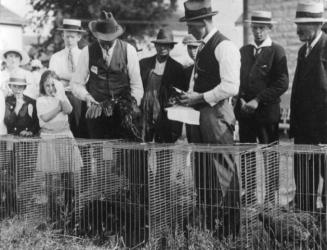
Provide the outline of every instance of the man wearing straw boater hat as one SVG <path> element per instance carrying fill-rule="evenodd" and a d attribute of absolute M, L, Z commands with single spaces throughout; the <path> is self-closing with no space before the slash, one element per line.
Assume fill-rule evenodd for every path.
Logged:
<path fill-rule="evenodd" d="M 322 2 L 312 2 L 300 3 L 297 6 L 295 22 L 297 26 L 297 32 L 300 41 L 304 43 L 299 50 L 296 71 L 294 77 L 292 89 L 291 100 L 290 137 L 294 139 L 295 144 L 327 144 L 327 40 L 327 35 L 320 31 L 325 20 L 323 16 L 324 10 L 324 6 Z M 295 155 L 294 159 L 294 172 L 296 188 L 295 203 L 296 207 L 302 210 L 309 211 L 315 211 L 317 208 L 316 204 L 317 192 L 320 175 L 324 177 L 326 183 L 325 172 L 326 165 L 324 156 L 316 154 L 313 156 L 299 155 Z M 326 209 L 325 195 L 324 191 L 322 200 Z"/>
<path fill-rule="evenodd" d="M 288 88 L 289 81 L 286 55 L 284 49 L 278 44 L 272 41 L 269 35 L 273 25 L 275 23 L 272 19 L 272 13 L 268 11 L 254 11 L 251 16 L 251 20 L 246 20 L 251 26 L 254 41 L 240 49 L 241 55 L 241 61 L 240 88 L 234 111 L 239 124 L 239 135 L 241 143 L 257 143 L 268 144 L 279 140 L 279 131 L 278 127 L 280 116 L 280 97 Z M 276 187 L 278 187 L 278 175 L 275 168 L 267 168 L 265 172 L 265 193 L 266 191 L 265 200 L 274 203 Z M 255 200 L 255 185 L 249 185 L 250 182 L 255 184 L 256 168 L 255 160 L 250 163 L 246 164 L 248 186 L 253 186 L 252 191 L 247 188 L 245 197 L 249 200 Z"/>
<path fill-rule="evenodd" d="M 75 96 L 87 103 L 86 121 L 90 138 L 98 139 L 104 138 L 109 139 L 129 138 L 134 139 L 140 139 L 141 137 L 139 132 L 132 120 L 140 113 L 137 106 L 140 102 L 143 95 L 143 89 L 137 53 L 135 47 L 117 38 L 123 34 L 124 30 L 116 21 L 112 13 L 102 11 L 101 19 L 89 22 L 89 29 L 97 41 L 83 49 L 80 56 L 77 68 L 72 78 L 71 83 Z"/>
<path fill-rule="evenodd" d="M 159 30 L 156 40 L 152 41 L 156 47 L 157 54 L 151 57 L 145 58 L 140 61 L 141 74 L 145 92 L 142 102 L 143 118 L 143 130 L 145 142 L 154 140 L 156 142 L 171 143 L 177 141 L 182 132 L 182 123 L 168 120 L 165 110 L 168 104 L 169 99 L 172 95 L 173 87 L 186 91 L 187 88 L 182 65 L 169 56 L 170 52 L 176 43 L 173 38 L 172 30 L 165 28 Z"/>
<path fill-rule="evenodd" d="M 229 102 L 229 98 L 237 94 L 239 89 L 240 59 L 240 54 L 238 49 L 230 40 L 220 33 L 213 23 L 212 17 L 218 13 L 217 11 L 212 11 L 210 0 L 189 0 L 184 3 L 185 11 L 185 16 L 179 20 L 187 23 L 189 33 L 202 42 L 198 49 L 196 60 L 190 83 L 189 91 L 182 96 L 182 103 L 187 106 L 192 106 L 200 112 L 200 126 L 192 126 L 191 133 L 191 142 L 198 143 L 223 144 L 233 144 L 233 127 L 235 122 L 235 118 L 232 106 Z M 223 231 L 225 236 L 231 234 L 237 234 L 239 230 L 240 215 L 239 210 L 239 186 L 237 170 L 230 154 L 225 153 L 212 161 L 200 161 L 195 168 L 195 178 L 198 191 L 198 202 L 207 204 L 207 226 L 214 231 L 215 227 L 215 221 L 218 215 L 223 224 L 223 228 L 219 227 Z M 218 209 L 222 209 L 224 213 L 217 213 Z M 214 205 L 215 209 L 211 209 Z"/>
<path fill-rule="evenodd" d="M 85 137 L 81 133 L 80 126 L 79 126 L 81 118 L 81 109 L 82 105 L 80 100 L 75 97 L 72 93 L 71 87 L 69 83 L 72 77 L 72 75 L 76 70 L 78 59 L 81 51 L 78 47 L 78 41 L 81 39 L 82 35 L 85 31 L 82 29 L 80 20 L 72 19 L 64 19 L 62 27 L 58 28 L 59 31 L 63 31 L 63 35 L 62 35 L 65 45 L 64 49 L 52 55 L 50 59 L 49 65 L 49 69 L 53 70 L 58 76 L 60 81 L 63 85 L 65 89 L 66 94 L 73 108 L 73 112 L 69 116 L 69 120 L 70 128 L 75 138 L 76 137 Z"/>

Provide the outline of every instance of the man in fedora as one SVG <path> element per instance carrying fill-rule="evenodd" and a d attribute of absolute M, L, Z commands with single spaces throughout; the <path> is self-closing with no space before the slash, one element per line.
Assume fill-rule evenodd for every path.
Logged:
<path fill-rule="evenodd" d="M 69 120 L 70 128 L 75 138 L 76 137 L 86 137 L 80 133 L 81 131 L 79 124 L 80 124 L 81 114 L 81 101 L 75 97 L 72 93 L 71 87 L 69 83 L 71 79 L 73 74 L 76 70 L 78 59 L 81 51 L 78 47 L 78 43 L 82 36 L 85 31 L 82 29 L 80 20 L 72 19 L 64 19 L 62 27 L 58 28 L 59 31 L 63 31 L 62 36 L 65 44 L 65 48 L 52 55 L 50 59 L 49 65 L 49 69 L 53 70 L 58 76 L 60 81 L 63 85 L 65 89 L 65 92 L 73 108 L 73 112 L 69 116 Z"/>
<path fill-rule="evenodd" d="M 267 11 L 254 11 L 251 16 L 251 20 L 246 20 L 251 26 L 254 41 L 240 49 L 241 55 L 241 61 L 240 88 L 234 111 L 239 124 L 239 135 L 241 143 L 257 143 L 268 144 L 279 140 L 279 132 L 278 125 L 280 117 L 280 97 L 288 88 L 289 81 L 286 55 L 284 49 L 278 44 L 272 41 L 269 34 L 274 23 L 271 12 Z M 266 201 L 274 202 L 275 193 L 278 181 L 278 176 L 275 168 L 266 168 L 265 177 L 266 194 L 265 197 Z M 255 189 L 256 163 L 251 159 L 249 163 L 245 160 L 246 163 L 247 179 L 248 186 L 246 191 L 248 200 L 255 195 Z M 249 190 L 250 185 L 254 190 Z"/>
<path fill-rule="evenodd" d="M 75 96 L 87 103 L 86 121 L 88 129 L 89 137 L 96 139 L 117 139 L 133 137 L 139 139 L 140 137 L 132 122 L 132 118 L 139 113 L 137 105 L 139 105 L 143 94 L 143 89 L 137 53 L 135 47 L 117 38 L 123 34 L 124 30 L 116 21 L 112 14 L 102 11 L 101 19 L 89 22 L 89 28 L 96 41 L 83 49 L 80 55 L 76 70 L 72 77 L 71 84 Z"/>
<path fill-rule="evenodd" d="M 140 61 L 141 74 L 145 92 L 142 102 L 142 106 L 144 117 L 143 126 L 143 130 L 145 141 L 152 141 L 168 143 L 174 142 L 180 137 L 182 130 L 182 123 L 168 120 L 165 110 L 168 104 L 169 99 L 172 95 L 173 91 L 173 87 L 186 91 L 186 82 L 182 65 L 173 59 L 169 55 L 175 44 L 171 30 L 166 28 L 164 29 L 160 29 L 157 35 L 157 39 L 153 41 L 157 52 L 157 54 L 151 57 L 145 58 Z"/>
<path fill-rule="evenodd" d="M 200 126 L 192 126 L 191 133 L 191 142 L 196 143 L 225 144 L 233 144 L 233 129 L 235 121 L 233 109 L 229 102 L 229 98 L 237 94 L 239 89 L 240 59 L 240 53 L 236 46 L 215 28 L 212 20 L 213 16 L 217 14 L 217 11 L 212 11 L 210 0 L 189 0 L 184 3 L 185 16 L 179 20 L 186 22 L 188 27 L 188 32 L 194 36 L 196 40 L 201 40 L 201 45 L 199 46 L 194 69 L 192 75 L 188 92 L 182 96 L 182 103 L 188 106 L 192 106 L 196 109 L 200 111 Z M 198 201 L 207 205 L 207 224 L 209 228 L 214 230 L 216 228 L 215 221 L 218 216 L 222 216 L 218 219 L 223 223 L 223 228 L 219 227 L 226 235 L 238 233 L 240 220 L 239 201 L 239 185 L 237 169 L 231 155 L 227 153 L 216 157 L 212 160 L 206 161 L 204 155 L 195 168 L 195 175 L 196 185 L 198 189 Z M 216 212 L 223 207 L 224 213 Z"/>
<path fill-rule="evenodd" d="M 322 2 L 308 2 L 306 3 L 299 3 L 297 7 L 295 22 L 297 26 L 297 32 L 300 41 L 305 44 L 299 49 L 297 64 L 292 87 L 291 102 L 290 129 L 290 137 L 294 139 L 295 144 L 327 144 L 327 40 L 327 35 L 321 31 L 322 26 L 325 21 L 323 17 L 324 7 Z M 296 188 L 295 203 L 296 207 L 302 210 L 309 211 L 315 211 L 317 208 L 316 204 L 317 192 L 320 175 L 325 179 L 326 183 L 325 172 L 326 165 L 324 155 L 316 154 L 310 156 L 296 154 L 294 158 L 294 172 Z M 322 201 L 326 209 L 326 203 L 325 194 L 323 194 Z"/>

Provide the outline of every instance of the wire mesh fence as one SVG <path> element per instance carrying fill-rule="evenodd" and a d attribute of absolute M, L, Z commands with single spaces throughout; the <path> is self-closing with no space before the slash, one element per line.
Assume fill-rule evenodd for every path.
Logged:
<path fill-rule="evenodd" d="M 2 137 L 0 141 L 0 217 L 4 218 L 15 214 L 27 220 L 51 223 L 63 233 L 98 238 L 100 243 L 118 235 L 127 247 L 137 247 L 154 240 L 163 247 L 169 245 L 173 238 L 179 237 L 184 246 L 200 241 L 199 237 L 213 242 L 214 249 L 299 249 L 327 249 L 326 241 L 325 194 L 322 181 L 325 177 L 326 146 L 294 145 L 227 145 L 223 146 L 203 145 L 174 145 L 140 144 L 117 141 L 85 140 L 77 140 L 58 138 L 49 140 Z"/>

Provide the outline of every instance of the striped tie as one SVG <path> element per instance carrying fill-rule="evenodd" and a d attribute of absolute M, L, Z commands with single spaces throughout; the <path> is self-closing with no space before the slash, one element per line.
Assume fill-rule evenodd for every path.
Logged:
<path fill-rule="evenodd" d="M 69 49 L 68 54 L 68 65 L 69 71 L 73 73 L 74 71 L 75 73 L 75 67 L 74 60 L 73 56 L 72 49 Z"/>

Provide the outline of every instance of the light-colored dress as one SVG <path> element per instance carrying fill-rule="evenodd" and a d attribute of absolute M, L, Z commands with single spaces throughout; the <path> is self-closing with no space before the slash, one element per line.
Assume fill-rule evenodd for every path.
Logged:
<path fill-rule="evenodd" d="M 49 172 L 78 172 L 82 165 L 82 159 L 77 144 L 69 127 L 68 115 L 61 112 L 57 114 L 58 115 L 51 120 L 45 123 L 40 117 L 40 116 L 49 112 L 57 107 L 59 103 L 59 99 L 49 96 L 40 96 L 37 100 L 36 106 L 41 130 L 40 135 L 43 141 L 40 143 L 38 155 L 37 170 Z"/>
<path fill-rule="evenodd" d="M 7 129 L 4 123 L 5 109 L 6 108 L 5 101 L 4 93 L 0 90 L 0 135 L 4 135 L 7 134 Z"/>

